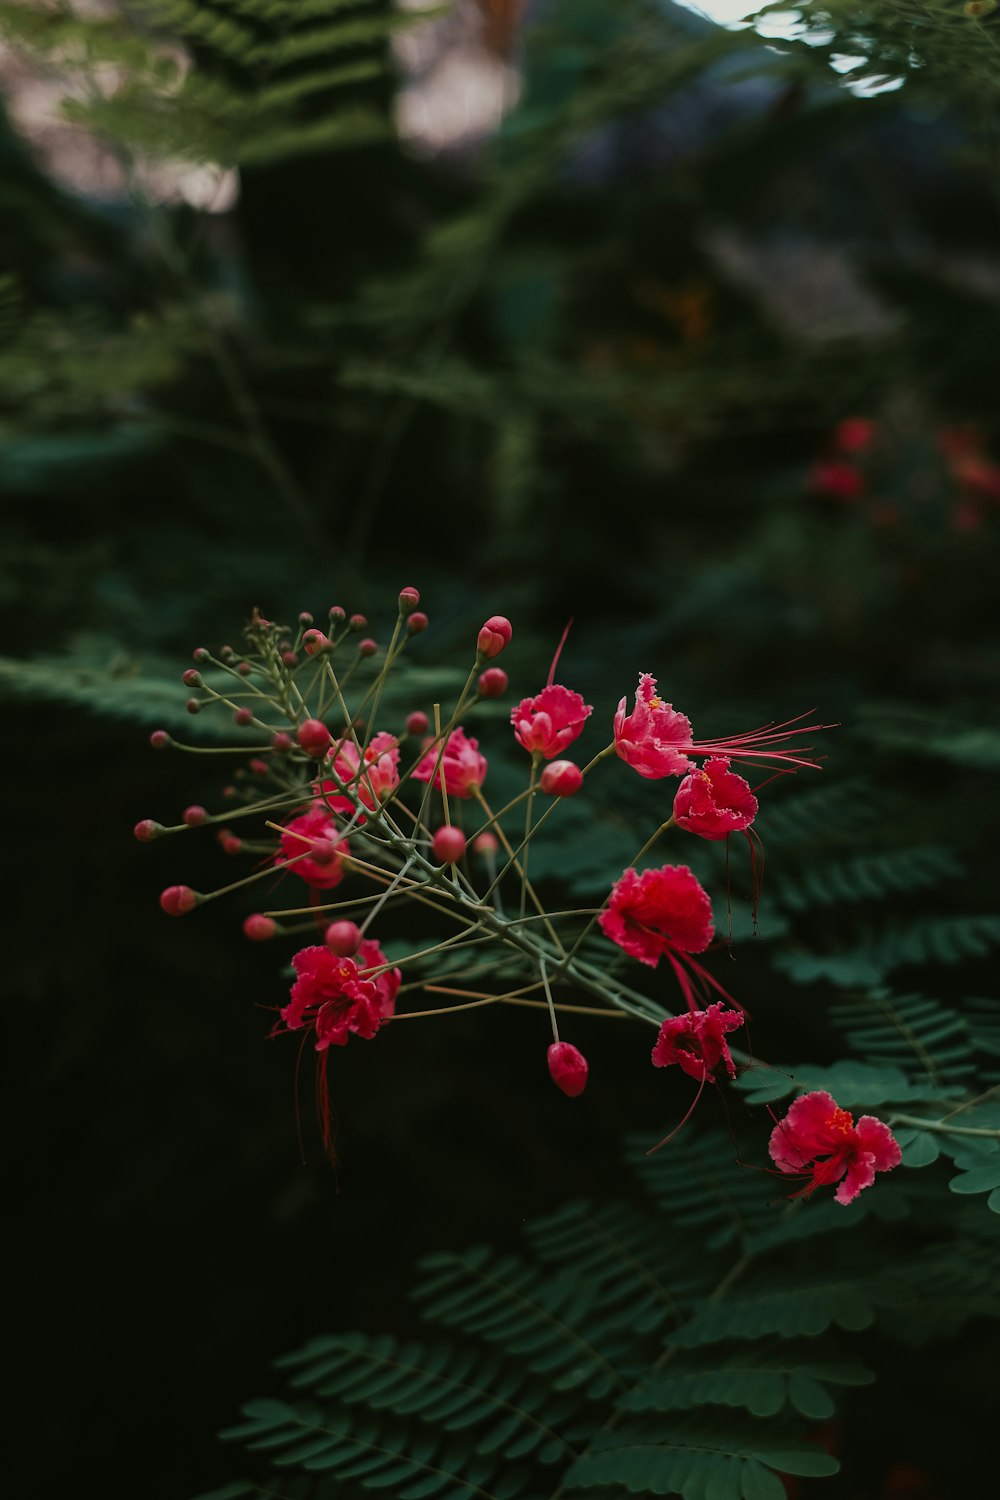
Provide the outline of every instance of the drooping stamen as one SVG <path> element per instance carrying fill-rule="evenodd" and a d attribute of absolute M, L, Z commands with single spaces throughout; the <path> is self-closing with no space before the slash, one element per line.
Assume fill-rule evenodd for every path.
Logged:
<path fill-rule="evenodd" d="M 696 1108 L 708 1077 L 708 1072 L 703 1063 L 703 1074 L 693 1101 L 680 1121 L 669 1134 L 653 1147 L 646 1151 L 645 1156 L 652 1155 L 674 1138 L 688 1121 Z"/>

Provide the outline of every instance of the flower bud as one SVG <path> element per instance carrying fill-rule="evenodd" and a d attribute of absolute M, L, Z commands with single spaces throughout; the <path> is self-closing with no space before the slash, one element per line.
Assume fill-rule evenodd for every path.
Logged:
<path fill-rule="evenodd" d="M 270 769 L 267 762 L 260 758 L 254 757 L 249 763 L 249 768 L 255 775 L 267 775 Z"/>
<path fill-rule="evenodd" d="M 364 629 L 367 625 L 367 619 L 363 614 L 355 613 L 350 616 L 348 622 L 348 628 L 353 632 L 357 632 Z"/>
<path fill-rule="evenodd" d="M 311 657 L 332 649 L 332 643 L 324 633 L 317 629 L 310 629 L 305 631 L 302 640 L 303 649 L 307 655 Z"/>
<path fill-rule="evenodd" d="M 409 586 L 401 589 L 398 599 L 400 613 L 403 617 L 410 615 L 420 602 L 420 593 L 415 587 Z"/>
<path fill-rule="evenodd" d="M 359 643 L 359 655 L 364 658 L 372 656 L 377 652 L 378 648 L 377 642 L 373 639 L 369 638 L 364 638 Z"/>
<path fill-rule="evenodd" d="M 251 724 L 253 720 L 253 713 L 248 707 L 242 706 L 234 712 L 234 721 L 237 726 L 245 727 Z"/>
<path fill-rule="evenodd" d="M 353 921 L 341 920 L 331 923 L 326 929 L 323 940 L 333 953 L 340 957 L 352 957 L 358 950 L 362 941 L 362 934 L 359 928 Z"/>
<path fill-rule="evenodd" d="M 191 805 L 183 811 L 182 820 L 187 826 L 191 827 L 200 826 L 206 822 L 208 815 L 207 811 L 203 806 L 197 805 Z"/>
<path fill-rule="evenodd" d="M 432 838 L 432 849 L 435 856 L 441 863 L 454 864 L 465 854 L 466 840 L 464 833 L 458 828 L 452 825 L 444 825 L 437 829 Z"/>
<path fill-rule="evenodd" d="M 407 717 L 405 725 L 407 734 L 414 736 L 420 736 L 426 734 L 429 728 L 429 720 L 427 714 L 421 711 L 414 711 Z"/>
<path fill-rule="evenodd" d="M 507 674 L 503 669 L 492 667 L 485 670 L 480 676 L 478 682 L 478 690 L 480 697 L 485 698 L 500 697 L 507 689 L 509 680 Z"/>
<path fill-rule="evenodd" d="M 203 664 L 210 660 L 210 653 L 205 647 L 199 647 L 194 650 L 193 654 L 193 659 L 196 663 Z"/>
<path fill-rule="evenodd" d="M 202 678 L 200 672 L 193 668 L 188 668 L 182 675 L 182 681 L 185 686 L 192 687 L 197 687 L 202 685 Z"/>
<path fill-rule="evenodd" d="M 579 792 L 583 784 L 583 774 L 580 768 L 570 760 L 556 760 L 548 763 L 542 771 L 539 784 L 542 791 L 548 795 L 560 797 L 572 796 Z"/>
<path fill-rule="evenodd" d="M 277 932 L 277 925 L 272 919 L 262 914 L 256 913 L 248 916 L 242 924 L 242 929 L 246 937 L 252 941 L 265 941 L 274 937 Z"/>
<path fill-rule="evenodd" d="M 202 705 L 201 701 L 191 696 L 187 701 L 185 706 L 189 714 L 196 715 L 201 711 Z"/>
<path fill-rule="evenodd" d="M 149 842 L 160 836 L 164 831 L 163 826 L 154 820 L 144 819 L 136 823 L 133 830 L 134 836 L 139 842 Z"/>
<path fill-rule="evenodd" d="M 314 621 L 313 615 L 307 611 L 303 611 L 298 615 L 299 624 L 302 626 L 311 626 Z"/>
<path fill-rule="evenodd" d="M 193 889 L 185 885 L 175 885 L 167 888 L 162 892 L 159 899 L 160 905 L 164 912 L 172 916 L 181 916 L 192 910 L 198 903 L 201 898 Z"/>
<path fill-rule="evenodd" d="M 407 625 L 407 631 L 412 636 L 425 630 L 429 624 L 429 619 L 425 612 L 419 611 L 415 611 L 408 616 Z"/>
<path fill-rule="evenodd" d="M 490 659 L 500 654 L 510 642 L 512 635 L 512 627 L 508 619 L 501 616 L 493 616 L 486 621 L 480 630 L 477 641 L 478 654 L 481 658 Z"/>
<path fill-rule="evenodd" d="M 473 851 L 483 857 L 490 857 L 496 854 L 499 848 L 499 841 L 493 833 L 487 830 L 477 836 L 473 842 Z"/>
<path fill-rule="evenodd" d="M 249 676 L 252 670 L 250 663 L 244 660 L 239 662 L 236 669 L 239 674 L 244 677 Z"/>
<path fill-rule="evenodd" d="M 346 612 L 341 605 L 335 605 L 329 608 L 329 618 L 336 623 L 342 623 L 346 618 Z"/>
<path fill-rule="evenodd" d="M 289 649 L 282 652 L 281 657 L 282 663 L 288 667 L 295 667 L 298 663 L 298 654 L 293 650 Z"/>
<path fill-rule="evenodd" d="M 588 1063 L 576 1047 L 571 1044 L 563 1042 L 554 1042 L 549 1046 L 547 1055 L 548 1067 L 551 1077 L 561 1091 L 569 1097 L 576 1097 L 582 1094 L 586 1085 L 588 1073 Z"/>
<path fill-rule="evenodd" d="M 167 747 L 171 742 L 171 738 L 167 731 L 159 729 L 154 731 L 150 734 L 149 741 L 152 748 L 159 750 Z"/>
<path fill-rule="evenodd" d="M 279 731 L 273 735 L 271 743 L 274 750 L 279 753 L 287 753 L 293 749 L 294 743 L 291 737 L 285 731 Z"/>
<path fill-rule="evenodd" d="M 242 840 L 229 829 L 224 829 L 219 832 L 218 837 L 219 843 L 224 853 L 231 856 L 239 853 L 242 848 Z"/>
<path fill-rule="evenodd" d="M 228 663 L 234 660 L 236 656 L 234 649 L 229 644 L 224 644 L 220 649 L 220 657 L 223 661 Z"/>
<path fill-rule="evenodd" d="M 296 738 L 300 747 L 310 755 L 318 758 L 325 754 L 331 743 L 331 736 L 329 731 L 323 723 L 316 719 L 308 719 L 297 727 Z"/>

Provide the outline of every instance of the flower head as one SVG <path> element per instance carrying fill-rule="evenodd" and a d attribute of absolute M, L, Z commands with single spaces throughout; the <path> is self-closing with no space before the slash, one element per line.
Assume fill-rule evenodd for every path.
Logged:
<path fill-rule="evenodd" d="M 722 1064 L 730 1078 L 735 1077 L 735 1068 L 726 1039 L 726 1034 L 744 1024 L 744 1016 L 738 1011 L 727 1010 L 719 1002 L 707 1007 L 666 1019 L 662 1024 L 651 1055 L 654 1066 L 661 1067 L 678 1064 L 685 1073 L 697 1080 L 714 1079 L 716 1069 Z"/>
<path fill-rule="evenodd" d="M 342 856 L 348 852 L 348 845 L 337 828 L 333 816 L 325 807 L 313 806 L 305 813 L 291 820 L 280 837 L 280 850 L 275 856 L 275 863 L 280 864 L 292 861 L 288 868 L 313 887 L 327 889 L 336 886 L 343 878 Z"/>
<path fill-rule="evenodd" d="M 586 719 L 592 713 L 592 706 L 586 704 L 580 694 L 556 683 L 550 683 L 536 697 L 523 699 L 512 711 L 511 720 L 518 743 L 531 754 L 538 753 L 548 760 L 560 755 L 582 732 Z"/>
<path fill-rule="evenodd" d="M 793 720 L 783 724 L 768 724 L 754 730 L 712 741 L 694 741 L 690 720 L 656 695 L 656 678 L 645 672 L 640 676 L 632 714 L 626 714 L 627 699 L 622 698 L 614 718 L 614 743 L 617 754 L 642 776 L 652 779 L 684 774 L 694 769 L 689 756 L 712 756 L 752 762 L 778 762 L 790 765 L 815 768 L 816 762 L 788 749 L 788 740 L 830 726 L 812 725 L 792 729 Z"/>
<path fill-rule="evenodd" d="M 331 747 L 329 754 L 340 782 L 349 786 L 349 791 L 366 807 L 373 810 L 388 798 L 399 783 L 398 763 L 400 754 L 396 737 L 389 732 L 381 732 L 373 737 L 363 754 L 365 769 L 360 774 L 362 758 L 358 745 L 352 740 L 346 739 Z M 323 782 L 321 789 L 324 793 L 337 790 L 332 782 Z"/>
<path fill-rule="evenodd" d="M 728 757 L 709 758 L 702 769 L 693 771 L 683 779 L 675 796 L 673 814 L 677 826 L 708 840 L 721 840 L 733 832 L 745 830 L 753 823 L 759 804 L 746 780 L 730 770 Z"/>
<path fill-rule="evenodd" d="M 714 934 L 711 905 L 708 895 L 688 866 L 667 866 L 638 873 L 632 867 L 627 868 L 612 889 L 607 908 L 598 919 L 603 932 L 627 953 L 654 968 L 661 957 L 672 952 L 695 953 L 703 951 L 710 943 Z"/>
<path fill-rule="evenodd" d="M 809 1181 L 792 1197 L 809 1196 L 817 1187 L 841 1183 L 834 1196 L 838 1204 L 847 1205 L 865 1188 L 873 1183 L 876 1171 L 889 1171 L 901 1162 L 901 1150 L 887 1126 L 875 1117 L 863 1116 L 855 1123 L 851 1114 L 838 1106 L 830 1094 L 823 1090 L 800 1095 L 792 1104 L 785 1118 L 774 1127 L 769 1144 L 770 1156 L 781 1172 L 808 1177 Z"/>
<path fill-rule="evenodd" d="M 365 976 L 354 959 L 336 956 L 326 945 L 305 948 L 294 956 L 293 963 L 298 977 L 292 987 L 289 1002 L 281 1011 L 281 1019 L 290 1031 L 312 1024 L 315 1030 L 317 1051 L 323 1051 L 331 1045 L 345 1045 L 351 1033 L 370 1039 L 374 1036 L 384 1020 L 393 1014 L 395 999 L 401 977 L 399 970 L 388 970 L 371 979 Z M 358 954 L 364 968 L 378 968 L 385 960 L 378 943 L 369 940 L 362 943 Z"/>
<path fill-rule="evenodd" d="M 482 785 L 487 773 L 487 759 L 478 751 L 478 741 L 466 735 L 460 726 L 449 734 L 442 756 L 439 744 L 431 744 L 412 774 L 416 780 L 428 781 L 433 777 L 433 786 L 440 787 L 443 779 L 449 797 L 468 798 Z M 438 768 L 439 755 L 442 760 Z"/>

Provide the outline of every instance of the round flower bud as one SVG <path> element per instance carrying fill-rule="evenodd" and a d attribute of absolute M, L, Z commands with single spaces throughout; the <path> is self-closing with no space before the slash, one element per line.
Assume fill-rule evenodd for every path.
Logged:
<path fill-rule="evenodd" d="M 476 837 L 473 843 L 473 850 L 482 857 L 489 857 L 495 854 L 499 848 L 499 840 L 491 831 L 485 831 Z"/>
<path fill-rule="evenodd" d="M 193 654 L 193 659 L 196 663 L 203 664 L 210 660 L 210 654 L 207 649 L 203 647 L 199 647 L 194 650 Z"/>
<path fill-rule="evenodd" d="M 480 697 L 485 698 L 500 697 L 507 689 L 509 680 L 507 674 L 503 669 L 492 667 L 485 670 L 480 676 L 478 682 L 478 690 Z"/>
<path fill-rule="evenodd" d="M 207 810 L 203 806 L 197 805 L 191 805 L 183 811 L 182 820 L 187 826 L 192 827 L 199 826 L 205 823 L 208 816 Z"/>
<path fill-rule="evenodd" d="M 569 1097 L 577 1097 L 583 1092 L 586 1085 L 588 1073 L 588 1063 L 576 1047 L 571 1044 L 563 1042 L 553 1042 L 548 1049 L 547 1058 L 550 1075 L 561 1091 Z"/>
<path fill-rule="evenodd" d="M 226 644 L 220 648 L 220 656 L 222 660 L 228 663 L 235 659 L 236 653 L 230 645 Z"/>
<path fill-rule="evenodd" d="M 346 618 L 346 612 L 341 605 L 335 605 L 329 608 L 329 618 L 336 623 L 342 623 Z"/>
<path fill-rule="evenodd" d="M 287 753 L 293 749 L 294 743 L 291 737 L 285 731 L 279 731 L 273 735 L 271 743 L 274 750 L 279 753 Z"/>
<path fill-rule="evenodd" d="M 298 663 L 298 656 L 295 651 L 290 649 L 282 652 L 281 657 L 282 663 L 288 667 L 295 667 Z"/>
<path fill-rule="evenodd" d="M 139 842 L 149 842 L 160 836 L 164 831 L 163 826 L 154 820 L 144 819 L 136 823 L 133 830 L 134 836 Z"/>
<path fill-rule="evenodd" d="M 362 941 L 362 934 L 359 928 L 353 921 L 341 920 L 332 923 L 327 927 L 324 936 L 325 943 L 338 957 L 352 957 L 358 950 Z"/>
<path fill-rule="evenodd" d="M 415 587 L 409 586 L 402 589 L 398 597 L 400 615 L 407 616 L 416 608 L 420 601 L 419 591 Z"/>
<path fill-rule="evenodd" d="M 252 941 L 265 941 L 274 937 L 277 932 L 277 925 L 272 919 L 262 914 L 256 913 L 248 916 L 242 924 L 242 929 L 246 937 Z"/>
<path fill-rule="evenodd" d="M 369 657 L 373 655 L 377 652 L 378 648 L 377 642 L 370 638 L 364 638 L 359 643 L 358 648 L 360 657 Z"/>
<path fill-rule="evenodd" d="M 306 611 L 302 611 L 298 616 L 299 624 L 303 626 L 310 626 L 313 624 L 314 618 L 310 612 Z"/>
<path fill-rule="evenodd" d="M 427 733 L 429 726 L 428 716 L 423 711 L 414 711 L 407 717 L 405 725 L 407 734 L 414 736 L 421 736 Z"/>
<path fill-rule="evenodd" d="M 251 674 L 252 669 L 250 663 L 244 660 L 238 663 L 236 671 L 241 675 L 245 677 Z"/>
<path fill-rule="evenodd" d="M 161 749 L 165 748 L 170 744 L 171 740 L 170 736 L 166 730 L 159 729 L 154 731 L 150 734 L 149 741 L 152 748 L 157 749 Z"/>
<path fill-rule="evenodd" d="M 452 825 L 442 825 L 434 834 L 432 840 L 432 849 L 435 856 L 441 863 L 453 864 L 463 857 L 466 847 L 466 837 L 460 829 Z"/>
<path fill-rule="evenodd" d="M 233 717 L 237 726 L 245 727 L 251 724 L 253 720 L 253 713 L 248 707 L 242 706 L 236 710 Z"/>
<path fill-rule="evenodd" d="M 172 916 L 181 916 L 192 910 L 198 903 L 200 897 L 193 889 L 185 885 L 175 885 L 167 888 L 162 892 L 159 899 L 160 905 L 164 912 Z"/>
<path fill-rule="evenodd" d="M 199 687 L 202 683 L 202 678 L 200 672 L 193 668 L 188 668 L 182 675 L 182 681 L 185 686 L 192 687 Z"/>
<path fill-rule="evenodd" d="M 572 796 L 579 792 L 583 784 L 583 773 L 576 764 L 568 760 L 555 760 L 548 763 L 542 771 L 539 784 L 542 791 L 548 795 L 560 797 Z"/>
<path fill-rule="evenodd" d="M 249 768 L 255 775 L 267 775 L 270 769 L 267 762 L 260 758 L 253 758 L 249 763 Z"/>
<path fill-rule="evenodd" d="M 202 705 L 201 701 L 191 696 L 186 703 L 186 708 L 189 714 L 196 715 L 201 711 Z"/>
<path fill-rule="evenodd" d="M 362 614 L 356 613 L 351 615 L 348 621 L 348 627 L 353 632 L 357 632 L 365 628 L 367 624 L 367 618 Z"/>
<path fill-rule="evenodd" d="M 304 632 L 302 640 L 303 649 L 308 656 L 314 656 L 332 648 L 332 644 L 324 633 L 317 629 L 310 629 Z"/>
<path fill-rule="evenodd" d="M 493 658 L 500 654 L 510 642 L 512 635 L 512 627 L 508 619 L 501 616 L 493 616 L 486 621 L 480 630 L 477 641 L 478 653 L 481 658 Z"/>
<path fill-rule="evenodd" d="M 310 755 L 319 758 L 325 754 L 331 743 L 331 736 L 329 731 L 323 723 L 316 719 L 308 719 L 297 727 L 296 738 L 300 747 Z"/>
<path fill-rule="evenodd" d="M 423 631 L 429 626 L 429 619 L 425 612 L 419 611 L 415 611 L 408 616 L 407 625 L 407 630 L 410 635 L 414 635 Z"/>
<path fill-rule="evenodd" d="M 220 831 L 218 836 L 220 845 L 223 852 L 227 855 L 236 855 L 241 851 L 242 845 L 241 839 L 237 836 L 233 834 L 231 830 L 225 829 Z"/>

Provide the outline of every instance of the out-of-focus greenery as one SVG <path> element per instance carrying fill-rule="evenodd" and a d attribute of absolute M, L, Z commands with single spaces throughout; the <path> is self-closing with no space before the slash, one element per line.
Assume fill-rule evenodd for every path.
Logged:
<path fill-rule="evenodd" d="M 294 1175 L 295 1129 L 265 1032 L 275 980 L 229 928 L 165 931 L 154 892 L 172 879 L 220 883 L 212 852 L 185 870 L 128 840 L 135 819 L 214 794 L 210 777 L 145 753 L 143 726 L 177 722 L 190 648 L 236 631 L 254 603 L 277 614 L 339 602 L 379 614 L 386 589 L 418 583 L 432 617 L 435 661 L 452 660 L 487 612 L 508 613 L 518 628 L 508 659 L 517 694 L 536 691 L 566 616 L 576 616 L 563 667 L 604 720 L 645 667 L 707 734 L 816 707 L 840 722 L 821 789 L 776 787 L 760 822 L 769 853 L 763 944 L 737 946 L 741 985 L 766 987 L 776 1013 L 754 1033 L 764 1056 L 790 1032 L 824 1064 L 866 1029 L 849 1009 L 862 993 L 915 1025 L 914 994 L 940 998 L 970 1038 L 987 1035 L 999 886 L 983 835 L 996 820 L 999 747 L 995 357 L 1000 335 L 997 163 L 1000 12 L 941 0 L 801 6 L 798 37 L 723 30 L 663 0 L 554 0 L 531 6 L 516 48 L 523 93 L 490 142 L 433 158 L 400 144 L 392 123 L 398 76 L 388 40 L 403 18 L 381 0 L 158 0 L 90 13 L 60 4 L 0 4 L 3 43 L 46 83 L 68 84 L 74 129 L 101 142 L 125 186 L 102 199 L 69 188 L 9 120 L 0 123 L 0 612 L 14 777 L 34 769 L 36 792 L 12 799 L 10 847 L 34 856 L 15 896 L 9 954 L 16 1066 L 27 1083 L 25 1167 L 36 1226 L 33 1382 L 45 1393 L 56 1489 L 105 1457 L 106 1403 L 86 1360 L 105 1356 L 119 1403 L 121 1493 L 175 1494 L 223 1459 L 149 1469 L 150 1435 L 187 1452 L 223 1422 L 267 1355 L 338 1319 L 328 1279 L 349 1282 L 370 1328 L 385 1305 L 372 1243 L 406 1254 L 475 1236 L 512 1243 L 522 1218 L 551 1208 L 556 1192 L 614 1195 L 621 1130 L 661 1126 L 663 1102 L 633 1096 L 634 1059 L 620 1039 L 593 1036 L 613 1083 L 569 1123 L 537 1083 L 517 1026 L 498 1021 L 479 1073 L 468 1070 L 481 1033 L 417 1039 L 386 1106 L 383 1060 L 362 1055 L 335 1087 L 346 1130 L 343 1202 L 322 1167 Z M 941 1495 L 984 1454 L 974 1399 L 981 1344 L 938 1344 L 956 1394 L 917 1435 L 910 1410 L 880 1394 L 880 1429 L 862 1399 L 848 1416 L 845 1494 L 876 1495 L 893 1460 L 915 1454 Z M 588 844 L 576 891 L 647 830 L 655 789 L 618 780 L 564 826 Z M 166 159 L 239 170 L 239 197 L 224 214 L 154 202 L 151 169 Z M 875 422 L 851 495 L 831 480 L 841 420 Z M 575 892 L 556 843 L 535 869 L 547 889 Z M 909 1357 L 878 1348 L 870 1361 L 907 1388 Z"/>

